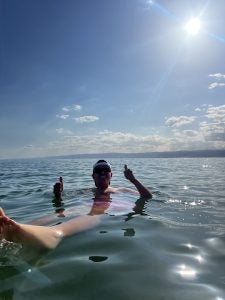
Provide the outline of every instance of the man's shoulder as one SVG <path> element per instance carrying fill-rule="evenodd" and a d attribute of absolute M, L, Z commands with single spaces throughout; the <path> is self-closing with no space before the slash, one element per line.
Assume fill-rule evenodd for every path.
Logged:
<path fill-rule="evenodd" d="M 115 193 L 120 192 L 120 188 L 110 187 L 108 187 L 107 192 L 111 193 Z"/>

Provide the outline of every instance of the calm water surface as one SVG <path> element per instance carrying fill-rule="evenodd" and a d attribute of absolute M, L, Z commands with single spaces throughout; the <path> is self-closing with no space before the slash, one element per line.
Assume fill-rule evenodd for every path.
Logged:
<path fill-rule="evenodd" d="M 109 207 L 100 224 L 93 229 L 65 239 L 55 250 L 31 260 L 21 254 L 21 245 L 0 243 L 0 299 L 100 299 L 151 299 L 156 300 L 161 299 L 174 300 L 179 299 L 196 300 L 206 299 L 225 300 L 225 211 L 224 192 L 225 158 L 195 158 L 181 159 L 111 159 L 113 171 L 112 186 L 132 186 L 123 176 L 123 166 L 126 162 L 138 178 L 153 192 L 153 200 L 146 202 L 140 214 L 134 214 L 132 208 L 137 198 L 126 194 L 113 196 L 112 202 L 118 205 Z M 74 216 L 88 213 L 93 201 L 91 189 L 93 182 L 91 176 L 93 159 L 78 160 L 68 159 L 45 159 L 41 160 L 10 160 L 0 161 L 0 206 L 16 221 L 27 223 L 49 215 L 56 216 L 48 223 L 52 225 L 65 221 Z M 63 203 L 54 203 L 52 193 L 52 187 L 60 175 L 65 179 Z M 58 218 L 54 213 L 63 208 L 65 217 Z"/>

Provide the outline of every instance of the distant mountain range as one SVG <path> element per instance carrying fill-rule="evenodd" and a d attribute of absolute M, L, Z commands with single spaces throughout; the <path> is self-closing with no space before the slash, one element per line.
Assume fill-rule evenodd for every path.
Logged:
<path fill-rule="evenodd" d="M 184 158 L 205 157 L 225 157 L 225 150 L 196 150 L 192 151 L 179 151 L 157 152 L 135 153 L 109 153 L 87 154 L 83 154 L 65 155 L 53 157 L 50 158 L 57 158 L 68 159 L 75 158 L 73 159 L 84 158 L 94 158 L 98 159 L 111 158 L 180 158 Z"/>

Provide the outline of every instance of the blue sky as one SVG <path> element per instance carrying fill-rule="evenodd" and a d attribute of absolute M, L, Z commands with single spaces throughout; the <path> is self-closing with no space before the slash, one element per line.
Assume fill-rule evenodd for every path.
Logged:
<path fill-rule="evenodd" d="M 225 1 L 150 0 L 59 0 L 0 0 L 0 142 L 0 158 L 40 157 L 44 156 L 83 153 L 124 152 L 140 152 L 209 149 L 225 149 L 225 20 L 224 16 Z M 193 18 L 198 18 L 201 26 L 199 31 L 195 36 L 185 29 L 188 21 Z"/>

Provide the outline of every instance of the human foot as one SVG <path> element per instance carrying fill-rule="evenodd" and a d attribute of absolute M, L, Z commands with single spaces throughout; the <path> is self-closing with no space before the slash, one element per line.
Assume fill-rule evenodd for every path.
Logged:
<path fill-rule="evenodd" d="M 13 220 L 6 216 L 2 208 L 0 208 L 0 232 L 1 238 L 4 238 L 11 241 L 15 241 L 15 237 L 20 229 L 20 225 Z"/>

